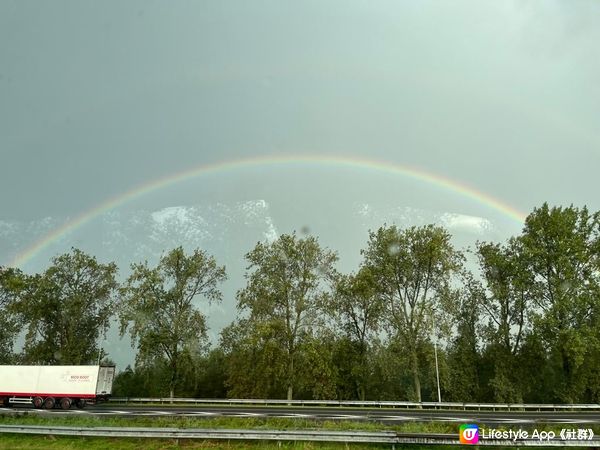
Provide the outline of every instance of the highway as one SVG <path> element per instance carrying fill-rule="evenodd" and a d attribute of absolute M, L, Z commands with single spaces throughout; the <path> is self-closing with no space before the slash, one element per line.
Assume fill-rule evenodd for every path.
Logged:
<path fill-rule="evenodd" d="M 64 411 L 59 409 L 49 410 L 37 410 L 30 407 L 0 408 L 0 414 L 15 414 L 26 413 L 113 416 L 169 416 L 192 417 L 236 417 L 332 420 L 372 421 L 384 423 L 421 422 L 443 422 L 497 424 L 535 424 L 539 423 L 554 424 L 600 424 L 600 411 L 573 412 L 569 411 L 545 411 L 541 412 L 527 411 L 461 411 L 441 410 L 389 409 L 322 407 L 252 406 L 166 406 L 144 405 L 137 406 L 109 404 L 92 406 L 82 410 L 74 409 Z"/>

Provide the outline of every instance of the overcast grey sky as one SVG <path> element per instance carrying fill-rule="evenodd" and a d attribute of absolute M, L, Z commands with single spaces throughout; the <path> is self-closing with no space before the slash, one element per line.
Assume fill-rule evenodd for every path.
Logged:
<path fill-rule="evenodd" d="M 0 219 L 31 219 L 57 214 L 76 214 L 137 185 L 200 164 L 255 155 L 313 153 L 359 156 L 410 165 L 463 182 L 526 212 L 541 203 L 586 205 L 599 210 L 600 125 L 600 3 L 592 0 L 566 1 L 280 1 L 45 1 L 0 0 Z M 252 197 L 245 186 L 222 176 L 228 196 Z M 159 200 L 176 204 L 193 201 L 188 188 L 180 197 Z M 365 182 L 365 196 L 396 195 L 385 188 L 369 193 L 370 184 Z M 430 196 L 417 185 L 411 195 L 412 206 L 419 205 L 419 195 Z M 333 180 L 327 193 L 332 198 L 344 194 Z M 258 185 L 256 196 L 277 190 L 277 186 Z"/>
<path fill-rule="evenodd" d="M 596 0 L 355 1 L 351 0 L 82 1 L 0 0 L 0 264 L 7 264 L 51 230 L 115 196 L 156 179 L 203 164 L 266 155 L 315 154 L 389 161 L 455 180 L 526 213 L 543 202 L 600 209 L 600 3 Z M 358 264 L 368 231 L 388 221 L 404 226 L 434 221 L 448 227 L 461 247 L 480 239 L 496 240 L 519 231 L 520 223 L 508 223 L 503 213 L 436 185 L 388 173 L 339 167 L 275 166 L 217 173 L 151 192 L 53 242 L 23 266 L 28 271 L 43 270 L 51 256 L 75 246 L 106 260 L 116 260 L 124 277 L 128 263 L 157 258 L 170 245 L 202 246 L 226 264 L 230 279 L 223 286 L 224 302 L 208 312 L 212 339 L 234 316 L 236 290 L 243 286 L 244 254 L 260 238 L 307 228 L 340 254 L 340 270 L 353 270 Z M 105 346 L 121 368 L 132 361 L 132 349 L 113 329 Z"/>

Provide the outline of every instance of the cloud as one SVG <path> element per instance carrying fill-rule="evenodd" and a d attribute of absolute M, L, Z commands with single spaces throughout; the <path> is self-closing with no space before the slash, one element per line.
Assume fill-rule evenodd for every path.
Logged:
<path fill-rule="evenodd" d="M 487 219 L 480 217 L 460 214 L 452 213 L 444 213 L 440 218 L 441 223 L 450 230 L 459 230 L 481 235 L 482 234 L 493 229 L 492 223 Z"/>

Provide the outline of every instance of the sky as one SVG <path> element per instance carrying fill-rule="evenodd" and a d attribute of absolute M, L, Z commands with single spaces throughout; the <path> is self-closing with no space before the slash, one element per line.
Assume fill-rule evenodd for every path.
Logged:
<path fill-rule="evenodd" d="M 53 255 L 75 246 L 109 260 L 118 260 L 124 277 L 127 264 L 154 257 L 181 240 L 207 247 L 227 268 L 230 278 L 223 286 L 224 302 L 207 311 L 212 341 L 235 314 L 235 292 L 243 286 L 244 254 L 251 249 L 252 240 L 297 230 L 318 235 L 323 244 L 340 252 L 341 271 L 357 267 L 368 230 L 387 222 L 406 226 L 435 220 L 457 236 L 459 245 L 473 244 L 477 239 L 501 239 L 520 232 L 523 216 L 540 204 L 588 206 L 593 212 L 600 209 L 598 170 L 600 163 L 600 3 L 595 0 L 417 1 L 328 0 L 66 1 L 0 0 L 0 265 L 15 264 L 27 271 L 43 271 Z M 122 368 L 133 361 L 132 347 L 112 329 L 104 345 Z"/>
<path fill-rule="evenodd" d="M 0 220 L 35 220 L 53 216 L 76 217 L 125 192 L 191 168 L 241 159 L 318 155 L 344 159 L 362 159 L 417 169 L 459 183 L 525 213 L 542 204 L 584 206 L 599 210 L 600 119 L 600 3 L 591 0 L 567 1 L 293 1 L 268 0 L 246 1 L 1 1 L 0 11 Z M 432 183 L 334 166 L 318 169 L 297 166 L 255 167 L 221 172 L 157 189 L 135 200 L 150 208 L 209 201 L 264 198 L 287 205 L 303 200 L 308 225 L 312 215 L 326 214 L 328 203 L 350 198 L 494 217 L 503 215 Z"/>

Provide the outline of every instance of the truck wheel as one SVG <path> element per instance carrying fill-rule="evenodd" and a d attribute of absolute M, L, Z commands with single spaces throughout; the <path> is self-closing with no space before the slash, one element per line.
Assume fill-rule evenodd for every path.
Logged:
<path fill-rule="evenodd" d="M 60 406 L 63 410 L 67 410 L 70 409 L 72 402 L 70 398 L 62 398 L 60 401 Z"/>
<path fill-rule="evenodd" d="M 43 407 L 44 401 L 41 397 L 37 396 L 39 397 L 34 397 L 32 401 L 33 407 L 39 409 Z"/>
<path fill-rule="evenodd" d="M 49 397 L 45 399 L 43 405 L 45 409 L 53 409 L 55 405 L 55 400 L 53 397 Z"/>
<path fill-rule="evenodd" d="M 80 409 L 82 409 L 86 407 L 87 403 L 85 399 L 80 399 L 76 400 L 76 407 Z"/>

